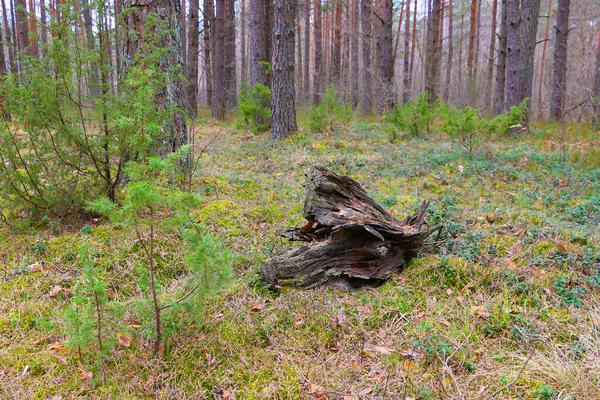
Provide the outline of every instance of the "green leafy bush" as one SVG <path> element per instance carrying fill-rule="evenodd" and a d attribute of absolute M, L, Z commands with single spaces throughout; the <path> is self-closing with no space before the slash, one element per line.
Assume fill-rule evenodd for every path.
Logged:
<path fill-rule="evenodd" d="M 330 85 L 327 90 L 327 92 L 323 98 L 322 103 L 318 106 L 311 104 L 309 110 L 308 129 L 312 132 L 324 133 L 346 128 L 351 122 L 353 115 L 352 109 L 348 103 L 343 103 L 338 100 L 334 86 Z"/>
<path fill-rule="evenodd" d="M 430 124 L 435 116 L 435 107 L 432 107 L 429 103 L 427 93 L 420 94 L 414 102 L 408 102 L 401 106 L 396 105 L 390 114 L 386 115 L 386 121 L 392 124 L 402 131 L 406 132 L 415 137 L 429 131 Z"/>
<path fill-rule="evenodd" d="M 252 88 L 248 88 L 246 82 L 242 82 L 242 87 L 239 108 L 244 124 L 250 127 L 255 134 L 266 131 L 270 129 L 271 122 L 270 118 L 271 114 L 271 89 L 267 86 L 260 84 L 255 84 Z"/>

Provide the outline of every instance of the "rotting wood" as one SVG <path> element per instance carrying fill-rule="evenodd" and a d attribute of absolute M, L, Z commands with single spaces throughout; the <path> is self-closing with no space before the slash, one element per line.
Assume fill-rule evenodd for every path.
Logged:
<path fill-rule="evenodd" d="M 303 214 L 308 223 L 300 228 L 292 228 L 278 233 L 289 240 L 307 242 L 285 254 L 273 257 L 261 266 L 260 271 L 263 281 L 272 287 L 285 286 L 312 287 L 327 284 L 332 284 L 353 287 L 385 281 L 403 269 L 411 259 L 416 256 L 426 240 L 437 228 L 429 229 L 425 220 L 428 201 L 423 202 L 417 214 L 400 221 L 375 202 L 357 182 L 346 176 L 340 176 L 323 167 L 313 166 L 307 174 L 306 195 Z"/>

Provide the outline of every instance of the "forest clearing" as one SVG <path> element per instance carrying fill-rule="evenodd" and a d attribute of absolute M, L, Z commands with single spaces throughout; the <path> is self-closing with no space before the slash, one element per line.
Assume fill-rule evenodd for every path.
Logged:
<path fill-rule="evenodd" d="M 121 0 L 1 0 L 0 31 L 0 399 L 296 399 L 375 400 L 490 399 L 594 400 L 600 392 L 600 15 L 594 0 Z"/>

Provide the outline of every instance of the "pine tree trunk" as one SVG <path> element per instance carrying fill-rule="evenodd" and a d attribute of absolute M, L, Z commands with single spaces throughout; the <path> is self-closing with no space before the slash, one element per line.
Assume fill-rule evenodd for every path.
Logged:
<path fill-rule="evenodd" d="M 186 103 L 188 112 L 192 118 L 196 118 L 197 112 L 198 73 L 199 39 L 199 0 L 190 0 L 189 5 L 189 34 L 187 55 L 186 74 L 187 80 Z"/>
<path fill-rule="evenodd" d="M 311 31 L 310 26 L 310 20 L 311 0 L 305 0 L 304 29 L 305 27 L 304 36 L 304 62 L 303 69 L 304 67 L 303 75 L 304 73 L 303 79 L 304 93 L 306 101 L 310 101 L 311 98 L 310 93 L 311 84 L 310 86 L 310 60 L 311 56 L 310 35 Z"/>
<path fill-rule="evenodd" d="M 493 0 L 492 5 L 492 14 L 491 33 L 489 50 L 488 54 L 487 77 L 486 77 L 488 84 L 487 88 L 488 92 L 486 98 L 486 109 L 491 112 L 492 108 L 492 102 L 494 93 L 492 84 L 493 80 L 493 73 L 496 37 L 497 11 L 498 0 Z"/>
<path fill-rule="evenodd" d="M 379 94 L 379 106 L 380 112 L 385 113 L 391 111 L 395 103 L 395 98 L 396 92 L 394 82 L 393 38 L 393 31 L 392 27 L 393 19 L 393 9 L 391 0 L 378 0 L 379 7 L 377 11 L 379 15 L 378 51 L 380 59 L 381 88 L 382 90 Z"/>
<path fill-rule="evenodd" d="M 35 14 L 36 16 L 33 0 L 29 0 L 29 8 L 27 17 L 29 22 L 28 24 L 29 38 L 29 55 L 34 58 L 38 56 L 38 50 L 37 39 L 38 41 L 37 32 L 37 24 L 35 18 Z"/>
<path fill-rule="evenodd" d="M 353 109 L 357 109 L 359 102 L 359 90 L 360 92 L 359 83 L 360 82 L 359 73 L 359 0 L 352 0 L 351 30 L 350 39 L 350 77 L 351 99 L 351 105 Z"/>
<path fill-rule="evenodd" d="M 428 95 L 429 102 L 432 103 L 436 101 L 438 96 L 438 90 L 441 54 L 440 37 L 439 30 L 440 24 L 441 4 L 441 0 L 433 0 L 433 4 L 431 18 L 429 19 L 427 41 L 426 61 L 425 88 Z"/>
<path fill-rule="evenodd" d="M 247 60 L 246 53 L 247 55 L 246 48 L 246 6 L 245 8 L 246 0 L 241 0 L 240 26 L 240 38 L 241 46 L 240 50 L 241 64 L 241 82 L 247 81 Z"/>
<path fill-rule="evenodd" d="M 415 52 L 417 32 L 417 4 L 418 6 L 417 0 L 415 0 L 414 3 L 413 18 L 412 35 L 410 56 L 409 77 L 408 87 L 409 95 L 409 99 L 412 92 L 413 79 L 414 73 L 414 66 Z"/>
<path fill-rule="evenodd" d="M 96 46 L 95 39 L 93 31 L 93 23 L 91 11 L 88 0 L 81 0 L 82 4 L 83 10 L 82 10 L 85 28 L 86 40 L 86 46 L 88 51 L 93 54 L 96 50 Z M 93 97 L 97 97 L 100 93 L 98 83 L 99 76 L 98 65 L 92 60 L 90 67 L 90 92 Z"/>
<path fill-rule="evenodd" d="M 236 109 L 237 101 L 237 84 L 236 61 L 236 41 L 235 18 L 235 0 L 227 0 L 227 5 L 225 29 L 225 83 L 225 89 L 227 93 L 227 105 L 230 110 Z"/>
<path fill-rule="evenodd" d="M 213 90 L 213 60 L 214 26 L 214 4 L 213 0 L 203 0 L 203 36 L 204 44 L 203 48 L 204 56 L 204 71 L 206 86 L 207 106 L 212 108 Z"/>
<path fill-rule="evenodd" d="M 268 23 L 267 6 L 268 0 L 250 0 L 250 21 L 249 25 L 250 29 L 249 45 L 250 59 L 250 74 L 249 85 L 252 87 L 258 84 L 268 86 L 269 82 L 267 74 L 267 63 L 271 63 L 268 50 L 268 39 L 271 34 Z M 256 113 L 255 118 L 256 124 L 260 126 L 266 123 L 261 113 Z M 270 107 L 270 103 L 261 105 L 266 108 Z"/>
<path fill-rule="evenodd" d="M 600 29 L 598 28 L 596 51 L 595 74 L 595 82 L 593 90 L 593 110 L 594 114 L 593 119 L 593 126 L 595 130 L 600 130 Z"/>
<path fill-rule="evenodd" d="M 20 64 L 19 71 L 23 71 L 24 56 L 27 51 L 28 43 L 28 35 L 29 37 L 25 0 L 16 0 L 15 18 L 17 30 L 17 48 L 20 56 L 19 57 Z"/>
<path fill-rule="evenodd" d="M 272 91 L 272 139 L 283 139 L 297 132 L 295 101 L 295 85 L 294 81 L 295 61 L 294 53 L 295 45 L 295 26 L 297 0 L 275 0 L 273 6 L 274 24 L 273 28 Z"/>
<path fill-rule="evenodd" d="M 449 0 L 449 5 L 448 14 L 449 18 L 448 29 L 448 59 L 446 69 L 446 83 L 444 89 L 444 94 L 443 98 L 449 105 L 451 102 L 451 83 L 453 55 L 453 0 Z"/>
<path fill-rule="evenodd" d="M 362 99 L 362 109 L 365 114 L 370 114 L 372 110 L 372 93 L 371 70 L 371 51 L 372 29 L 371 19 L 372 9 L 372 0 L 361 0 L 361 21 L 362 35 L 361 33 L 362 43 L 363 78 Z"/>
<path fill-rule="evenodd" d="M 160 157 L 177 150 L 181 146 L 187 143 L 187 135 L 186 124 L 183 112 L 181 111 L 184 107 L 184 96 L 183 83 L 177 73 L 172 73 L 178 68 L 183 69 L 182 48 L 179 19 L 180 11 L 180 4 L 178 0 L 156 0 L 147 4 L 145 0 L 126 0 L 124 4 L 126 11 L 128 32 L 124 35 L 126 39 L 124 46 L 127 57 L 127 65 L 123 65 L 124 70 L 128 68 L 137 60 L 144 57 L 134 57 L 140 52 L 144 52 L 147 46 L 141 46 L 145 40 L 155 40 L 155 46 L 159 46 L 163 52 L 157 66 L 158 72 L 164 74 L 165 78 L 164 85 L 156 95 L 155 101 L 158 109 L 171 110 L 170 119 L 162 128 L 161 136 L 157 140 L 157 152 Z M 147 20 L 149 15 L 160 15 L 154 21 L 154 25 L 150 25 Z"/>
<path fill-rule="evenodd" d="M 561 121 L 564 117 L 564 98 L 566 90 L 567 61 L 568 27 L 568 22 L 570 10 L 570 0 L 559 0 L 558 4 L 557 19 L 555 27 L 556 38 L 555 39 L 554 62 L 553 87 L 551 101 L 551 106 L 550 117 L 552 121 Z"/>
<path fill-rule="evenodd" d="M 40 41 L 41 55 L 43 58 L 46 54 L 47 40 L 48 42 L 47 35 L 47 25 L 48 21 L 47 20 L 45 0 L 40 0 L 40 25 L 41 23 L 40 32 Z"/>
<path fill-rule="evenodd" d="M 494 105 L 494 115 L 502 114 L 505 110 L 504 106 L 505 100 L 506 75 L 507 45 L 507 0 L 501 0 L 501 22 L 499 40 L 498 60 L 496 74 L 496 81 Z"/>
<path fill-rule="evenodd" d="M 314 0 L 314 40 L 315 46 L 314 67 L 315 71 L 314 88 L 314 105 L 320 105 L 324 88 L 325 68 L 323 61 L 323 43 L 322 36 L 323 38 L 322 25 L 322 7 L 321 0 Z"/>
<path fill-rule="evenodd" d="M 471 104 L 474 100 L 474 94 L 477 90 L 476 85 L 476 75 L 477 67 L 476 63 L 477 51 L 477 33 L 478 23 L 477 19 L 478 11 L 478 0 L 471 0 L 469 27 L 469 43 L 467 61 L 467 68 L 468 72 L 467 87 L 468 99 Z"/>
<path fill-rule="evenodd" d="M 404 29 L 404 48 L 403 71 L 403 88 L 402 103 L 408 103 L 410 95 L 409 78 L 410 56 L 410 35 L 411 11 L 410 7 L 411 1 L 407 0 L 406 13 L 406 19 Z"/>
<path fill-rule="evenodd" d="M 11 29 L 8 20 L 8 14 L 6 6 L 6 1 L 2 0 L 3 19 L 5 31 L 5 44 L 8 49 L 9 61 L 10 69 L 12 73 L 16 72 L 15 58 L 14 51 L 14 44 L 11 38 Z"/>
<path fill-rule="evenodd" d="M 186 0 L 181 0 L 180 13 L 181 38 L 182 44 L 182 55 L 183 65 L 187 67 L 187 30 L 186 26 L 187 22 L 186 15 Z"/>
<path fill-rule="evenodd" d="M 296 42 L 297 46 L 296 53 L 297 60 L 295 73 L 295 77 L 296 87 L 298 91 L 297 96 L 300 100 L 304 98 L 304 93 L 302 93 L 304 88 L 303 83 L 303 63 L 302 40 L 302 34 L 301 13 L 301 9 L 298 5 L 297 9 L 296 22 Z"/>
<path fill-rule="evenodd" d="M 332 25 L 332 42 L 331 65 L 331 81 L 338 90 L 340 89 L 341 67 L 342 44 L 341 41 L 341 3 L 332 7 L 331 12 L 333 24 Z"/>
<path fill-rule="evenodd" d="M 540 116 L 543 114 L 542 107 L 542 94 L 544 75 L 545 69 L 546 55 L 547 45 L 549 40 L 549 36 L 550 16 L 552 8 L 552 0 L 548 0 L 547 16 L 544 37 L 542 52 L 538 88 L 538 94 L 537 98 L 538 106 L 538 112 Z"/>
<path fill-rule="evenodd" d="M 521 52 L 520 61 L 521 73 L 519 77 L 520 95 L 520 100 L 530 99 L 526 104 L 526 113 L 523 122 L 524 126 L 529 130 L 529 120 L 531 107 L 532 87 L 534 70 L 535 50 L 537 43 L 537 30 L 541 0 L 522 0 L 521 7 L 521 20 L 519 36 L 521 40 Z"/>
<path fill-rule="evenodd" d="M 214 33 L 215 37 L 214 44 L 214 69 L 212 111 L 212 118 L 223 120 L 225 115 L 227 101 L 226 70 L 225 72 L 226 52 L 226 25 L 225 27 L 227 8 L 227 0 L 216 0 L 216 11 L 214 23 Z"/>
<path fill-rule="evenodd" d="M 121 76 L 122 72 L 122 48 L 121 27 L 122 19 L 121 12 L 122 8 L 123 0 L 116 0 L 113 2 L 114 12 L 115 25 L 114 32 L 115 56 L 116 72 L 117 76 Z M 109 46 L 112 41 L 109 40 Z"/>
<path fill-rule="evenodd" d="M 519 0 L 507 0 L 507 68 L 506 87 L 507 109 L 514 105 L 518 105 L 522 100 L 521 95 L 519 78 L 521 53 L 521 49 L 519 37 L 520 16 L 519 5 Z"/>

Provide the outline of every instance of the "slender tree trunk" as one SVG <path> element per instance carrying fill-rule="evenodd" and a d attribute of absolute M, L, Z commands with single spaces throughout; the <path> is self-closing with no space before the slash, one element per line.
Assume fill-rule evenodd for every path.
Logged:
<path fill-rule="evenodd" d="M 274 17 L 273 41 L 272 78 L 272 139 L 283 139 L 297 132 L 295 101 L 295 86 L 294 82 L 295 60 L 294 54 L 295 44 L 295 32 L 294 25 L 296 17 L 297 0 L 275 0 L 273 5 Z"/>
<path fill-rule="evenodd" d="M 240 39 L 241 47 L 240 51 L 241 63 L 241 82 L 247 81 L 247 74 L 246 41 L 246 6 L 245 8 L 246 0 L 241 0 L 240 26 Z"/>
<path fill-rule="evenodd" d="M 402 25 L 403 17 L 405 13 L 405 5 L 406 1 L 404 1 L 401 5 L 400 13 L 399 16 L 398 27 L 396 37 L 394 44 L 394 50 L 393 55 L 394 65 L 397 56 L 402 30 L 401 31 Z"/>
<path fill-rule="evenodd" d="M 519 67 L 521 60 L 521 51 L 519 33 L 520 19 L 519 0 L 507 0 L 507 68 L 506 87 L 507 109 L 514 105 L 518 105 L 522 101 L 520 89 L 519 74 Z"/>
<path fill-rule="evenodd" d="M 457 92 L 458 104 L 461 105 L 463 104 L 463 87 L 462 83 L 463 79 L 462 80 L 463 72 L 463 53 L 464 31 L 465 22 L 464 24 L 465 15 L 464 11 L 461 15 L 460 31 L 459 38 L 458 61 L 458 81 Z"/>
<path fill-rule="evenodd" d="M 488 86 L 487 87 L 488 92 L 486 98 L 486 109 L 491 112 L 492 110 L 492 102 L 494 94 L 492 82 L 493 82 L 493 71 L 495 55 L 496 32 L 497 16 L 497 12 L 498 0 L 493 0 L 492 5 L 492 14 L 491 33 L 489 50 L 488 54 L 487 77 Z"/>
<path fill-rule="evenodd" d="M 186 13 L 186 0 L 181 0 L 180 14 L 181 38 L 183 48 L 182 55 L 183 65 L 186 66 L 187 64 L 187 30 L 186 26 L 187 22 Z"/>
<path fill-rule="evenodd" d="M 115 54 L 115 63 L 117 76 L 121 76 L 122 70 L 122 52 L 121 45 L 122 47 L 121 28 L 121 23 L 122 19 L 121 12 L 122 11 L 121 6 L 123 4 L 123 0 L 114 0 L 113 4 L 114 10 L 115 25 L 114 32 Z M 111 41 L 107 42 L 110 44 Z"/>
<path fill-rule="evenodd" d="M 520 92 L 520 100 L 530 99 L 526 104 L 526 113 L 523 122 L 525 127 L 529 130 L 529 122 L 531 106 L 532 86 L 534 70 L 535 50 L 537 43 L 537 30 L 541 0 L 522 0 L 521 7 L 521 22 L 519 36 L 522 40 L 521 45 L 521 54 L 520 61 L 521 73 L 519 78 Z"/>
<path fill-rule="evenodd" d="M 296 53 L 297 60 L 295 72 L 295 77 L 296 87 L 299 93 L 297 93 L 299 99 L 304 99 L 304 93 L 300 93 L 304 90 L 303 81 L 303 63 L 302 40 L 301 10 L 301 8 L 297 5 L 296 26 L 296 31 L 297 38 L 296 42 L 297 46 Z"/>
<path fill-rule="evenodd" d="M 314 66 L 315 71 L 314 88 L 314 105 L 320 105 L 324 86 L 325 71 L 323 63 L 322 16 L 322 7 L 321 0 L 314 0 L 314 35 L 315 39 L 314 41 L 315 45 Z"/>
<path fill-rule="evenodd" d="M 570 0 L 559 0 L 558 4 L 557 19 L 555 27 L 555 35 L 556 33 L 554 57 L 553 90 L 552 90 L 550 115 L 551 121 L 562 121 L 564 117 L 564 98 L 566 91 L 567 62 L 568 26 L 568 22 L 570 10 Z"/>
<path fill-rule="evenodd" d="M 14 44 L 11 38 L 11 28 L 8 21 L 8 15 L 6 5 L 6 1 L 2 0 L 2 5 L 3 19 L 5 30 L 5 40 L 6 38 L 5 44 L 8 50 L 10 69 L 12 73 L 16 72 L 15 58 L 14 53 Z"/>
<path fill-rule="evenodd" d="M 310 60 L 311 56 L 310 35 L 311 30 L 310 27 L 310 20 L 311 0 L 305 0 L 305 6 L 304 23 L 305 27 L 304 36 L 304 63 L 303 67 L 304 69 L 303 73 L 304 75 L 303 79 L 304 93 L 306 101 L 310 101 L 311 98 L 310 93 L 311 89 L 310 80 Z"/>
<path fill-rule="evenodd" d="M 188 112 L 192 118 L 196 118 L 197 112 L 198 73 L 199 38 L 199 0 L 190 0 L 189 5 L 189 32 L 186 70 L 187 80 L 186 103 Z"/>
<path fill-rule="evenodd" d="M 359 58 L 359 0 L 352 0 L 351 19 L 350 48 L 350 58 L 349 62 L 350 66 L 350 77 L 351 99 L 351 105 L 353 109 L 357 109 L 359 102 Z"/>
<path fill-rule="evenodd" d="M 494 105 L 494 115 L 498 115 L 504 112 L 506 77 L 507 44 L 507 0 L 501 0 L 501 23 L 499 39 L 499 44 L 498 61 L 496 73 L 496 83 Z"/>
<path fill-rule="evenodd" d="M 37 39 L 38 41 L 37 32 L 37 24 L 35 18 L 36 15 L 33 0 L 29 0 L 29 13 L 27 17 L 29 22 L 28 26 L 29 36 L 29 55 L 32 57 L 38 57 L 38 46 Z"/>
<path fill-rule="evenodd" d="M 593 90 L 593 110 L 594 114 L 593 121 L 593 126 L 596 130 L 600 129 L 600 29 L 598 28 L 596 52 L 595 75 L 595 82 Z"/>
<path fill-rule="evenodd" d="M 448 27 L 448 59 L 446 69 L 446 79 L 445 92 L 443 97 L 447 104 L 451 104 L 451 83 L 453 55 L 453 0 L 449 0 L 449 5 L 448 14 L 449 18 Z"/>
<path fill-rule="evenodd" d="M 213 37 L 214 27 L 214 5 L 213 0 L 203 0 L 203 36 L 204 44 L 203 48 L 204 54 L 204 72 L 206 83 L 207 105 L 212 108 L 213 90 L 213 64 L 212 60 L 214 36 Z"/>
<path fill-rule="evenodd" d="M 45 0 L 40 0 L 40 25 L 41 23 L 40 32 L 40 39 L 41 55 L 43 58 L 46 54 L 47 40 L 48 40 L 47 35 L 47 25 L 48 23 L 46 13 L 46 9 Z"/>
<path fill-rule="evenodd" d="M 84 20 L 86 39 L 86 46 L 88 51 L 93 54 L 96 50 L 96 46 L 95 39 L 93 31 L 93 23 L 91 11 L 88 0 L 81 0 L 83 9 L 82 11 Z M 95 98 L 99 95 L 98 78 L 99 78 L 98 65 L 92 60 L 90 67 L 90 83 L 89 81 L 91 95 Z"/>
<path fill-rule="evenodd" d="M 381 112 L 385 113 L 391 111 L 396 101 L 395 97 L 396 93 L 394 82 L 393 38 L 393 31 L 392 27 L 393 19 L 393 8 L 391 0 L 379 0 L 379 6 L 378 10 L 380 26 L 378 40 L 378 44 L 380 60 L 382 92 L 379 95 L 379 107 Z"/>
<path fill-rule="evenodd" d="M 4 76 L 7 75 L 7 65 L 5 57 L 4 48 L 4 41 L 0 40 L 0 76 Z M 6 109 L 4 102 L 5 102 L 5 94 L 0 89 L 0 112 L 4 121 L 10 121 L 10 115 Z M 2 38 L 2 30 L 0 26 L 0 39 Z"/>
<path fill-rule="evenodd" d="M 408 88 L 409 94 L 409 98 L 412 91 L 413 80 L 414 72 L 414 66 L 415 52 L 417 32 L 417 0 L 414 0 L 413 20 L 412 33 L 412 39 L 410 55 L 409 77 Z"/>
<path fill-rule="evenodd" d="M 341 44 L 341 3 L 332 7 L 331 11 L 332 19 L 332 42 L 331 65 L 331 81 L 339 91 L 340 87 L 341 69 L 342 42 Z"/>
<path fill-rule="evenodd" d="M 16 0 L 15 18 L 17 29 L 17 48 L 20 54 L 19 60 L 20 62 L 20 66 L 19 70 L 23 71 L 24 56 L 27 51 L 28 43 L 28 38 L 29 34 L 28 29 L 25 0 Z"/>
<path fill-rule="evenodd" d="M 342 73 L 341 71 L 342 78 L 343 98 L 344 102 L 350 102 L 351 100 L 349 94 L 351 90 L 349 81 L 351 72 L 351 69 L 349 64 L 350 58 L 350 46 L 351 48 L 350 34 L 352 14 L 352 0 L 348 0 L 340 12 L 343 26 L 342 33 L 343 31 L 343 44 L 342 67 Z M 344 14 L 346 18 L 343 18 Z"/>
<path fill-rule="evenodd" d="M 543 103 L 541 99 L 542 93 L 543 81 L 545 69 L 546 54 L 547 46 L 549 40 L 549 36 L 550 16 L 552 8 L 552 0 L 548 0 L 548 5 L 545 30 L 542 52 L 540 72 L 537 101 L 538 103 L 538 111 L 541 117 L 543 112 L 542 109 L 542 105 Z"/>
<path fill-rule="evenodd" d="M 234 110 L 237 104 L 237 84 L 236 61 L 236 46 L 235 13 L 235 0 L 227 0 L 227 5 L 225 29 L 226 29 L 225 36 L 225 87 L 227 94 L 227 99 L 228 109 Z"/>
<path fill-rule="evenodd" d="M 361 0 L 361 7 L 362 49 L 363 73 L 363 82 L 362 109 L 365 114 L 370 114 L 372 110 L 372 93 L 371 70 L 371 51 L 372 29 L 371 19 L 372 9 L 372 0 Z"/>
<path fill-rule="evenodd" d="M 402 103 L 408 103 L 410 95 L 409 78 L 410 56 L 410 35 L 411 11 L 410 7 L 411 1 L 407 0 L 406 11 L 406 19 L 404 27 L 404 47 L 403 70 L 403 86 Z"/>
<path fill-rule="evenodd" d="M 476 75 L 477 67 L 476 63 L 477 51 L 477 33 L 478 23 L 477 19 L 478 11 L 478 0 L 471 0 L 469 33 L 469 44 L 467 62 L 468 78 L 467 82 L 468 90 L 468 98 L 470 103 L 474 103 L 474 95 L 476 91 Z"/>
<path fill-rule="evenodd" d="M 427 41 L 426 62 L 425 87 L 430 103 L 436 102 L 438 95 L 438 89 L 441 54 L 440 37 L 439 30 L 440 26 L 441 0 L 433 0 L 432 17 L 429 19 Z"/>
<path fill-rule="evenodd" d="M 227 0 L 216 0 L 216 14 L 214 22 L 214 32 L 215 36 L 214 47 L 214 74 L 213 87 L 212 116 L 216 119 L 224 119 L 225 115 L 227 100 L 227 87 L 225 82 L 226 76 L 225 68 L 226 56 L 225 42 L 226 38 L 226 28 L 225 24 L 227 11 Z"/>

